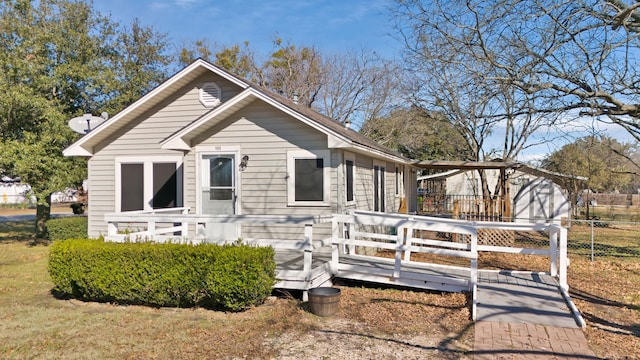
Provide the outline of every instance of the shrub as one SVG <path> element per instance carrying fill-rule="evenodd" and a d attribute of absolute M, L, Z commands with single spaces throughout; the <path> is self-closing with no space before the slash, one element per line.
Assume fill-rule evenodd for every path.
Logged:
<path fill-rule="evenodd" d="M 243 245 L 226 245 L 222 246 L 207 244 L 200 245 L 135 243 L 112 243 L 95 240 L 75 239 L 54 243 L 50 248 L 49 272 L 54 283 L 54 289 L 68 296 L 86 300 L 144 305 L 188 307 L 194 305 L 234 311 L 239 311 L 261 303 L 270 295 L 275 279 L 275 269 L 274 252 L 272 248 L 254 247 Z"/>
<path fill-rule="evenodd" d="M 64 217 L 66 218 L 51 219 L 47 221 L 46 225 L 49 239 L 52 240 L 63 240 L 70 239 L 87 238 L 88 234 L 87 226 L 88 222 L 87 217 Z"/>

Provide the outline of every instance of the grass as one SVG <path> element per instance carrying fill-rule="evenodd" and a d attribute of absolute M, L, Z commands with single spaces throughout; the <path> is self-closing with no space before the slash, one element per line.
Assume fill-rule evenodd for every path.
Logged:
<path fill-rule="evenodd" d="M 620 206 L 603 205 L 599 206 L 591 206 L 589 210 L 589 217 L 595 217 L 600 220 L 615 221 L 623 221 L 640 222 L 640 207 L 636 206 Z M 579 208 L 582 220 L 586 215 L 586 207 L 581 207 Z"/>
<path fill-rule="evenodd" d="M 95 358 L 185 358 L 208 357 L 212 354 L 225 354 L 229 356 L 249 355 L 253 358 L 267 358 L 273 355 L 269 349 L 261 346 L 262 334 L 276 333 L 287 327 L 303 326 L 291 321 L 306 315 L 296 305 L 294 301 L 280 301 L 277 306 L 265 306 L 238 314 L 228 314 L 196 309 L 155 308 L 134 306 L 129 307 L 106 304 L 59 300 L 50 295 L 51 283 L 46 270 L 48 246 L 20 242 L 5 242 L 0 247 L 0 358 L 80 359 Z"/>
<path fill-rule="evenodd" d="M 225 313 L 199 309 L 151 308 L 56 299 L 50 292 L 52 286 L 47 271 L 48 244 L 31 240 L 31 222 L 0 223 L 0 358 L 79 359 L 91 358 L 112 359 L 147 358 L 155 359 L 230 358 L 318 358 L 324 354 L 335 359 L 335 348 L 344 346 L 346 357 L 396 358 L 410 350 L 419 351 L 419 358 L 465 358 L 473 343 L 473 325 L 469 319 L 468 303 L 464 294 L 448 294 L 343 286 L 340 311 L 331 318 L 319 318 L 309 313 L 305 305 L 293 297 L 272 298 L 265 304 L 241 313 Z M 614 359 L 639 358 L 640 350 L 640 257 L 591 261 L 587 257 L 572 255 L 569 276 L 571 296 L 587 322 L 586 335 L 591 347 L 599 357 Z M 534 256 L 493 254 L 482 254 L 479 262 L 481 268 L 503 268 L 548 271 L 548 259 Z M 621 240 L 633 242 L 631 234 Z"/>
<path fill-rule="evenodd" d="M 0 223 L 0 333 L 0 358 L 7 359 L 37 358 L 42 359 L 159 359 L 242 358 L 259 359 L 280 358 L 296 349 L 291 358 L 310 358 L 324 345 L 327 352 L 334 351 L 338 342 L 349 343 L 348 357 L 391 349 L 420 351 L 422 358 L 461 358 L 473 345 L 472 329 L 465 295 L 364 288 L 355 286 L 342 287 L 341 309 L 332 318 L 319 318 L 309 312 L 304 304 L 290 296 L 272 298 L 265 304 L 241 313 L 226 313 L 200 309 L 154 308 L 56 299 L 50 292 L 52 287 L 47 271 L 48 246 L 46 242 L 34 242 L 30 237 L 31 223 Z"/>

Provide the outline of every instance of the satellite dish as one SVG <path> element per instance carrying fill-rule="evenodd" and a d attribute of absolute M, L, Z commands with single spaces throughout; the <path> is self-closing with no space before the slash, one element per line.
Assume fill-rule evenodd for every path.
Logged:
<path fill-rule="evenodd" d="M 88 113 L 81 116 L 73 118 L 68 122 L 69 127 L 74 131 L 81 134 L 85 134 L 89 132 L 96 127 L 107 120 L 102 117 L 93 116 L 89 113 Z"/>

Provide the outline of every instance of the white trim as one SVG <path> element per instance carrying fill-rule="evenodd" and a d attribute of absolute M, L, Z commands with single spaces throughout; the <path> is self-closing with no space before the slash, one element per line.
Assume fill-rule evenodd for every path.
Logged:
<path fill-rule="evenodd" d="M 238 168 L 241 155 L 241 146 L 200 145 L 196 147 L 195 157 L 196 191 L 196 213 L 202 215 L 202 187 L 203 172 L 202 165 L 202 157 L 208 155 L 234 155 L 234 170 L 235 190 L 234 211 L 235 215 L 242 215 L 241 206 L 242 199 L 241 194 L 241 173 Z M 239 223 L 235 225 L 235 235 L 238 239 L 242 237 L 242 227 Z"/>
<path fill-rule="evenodd" d="M 202 176 L 201 160 L 203 155 L 228 154 L 234 154 L 236 159 L 235 169 L 236 191 L 238 198 L 235 205 L 235 211 L 237 215 L 241 215 L 241 206 L 238 205 L 241 200 L 241 174 L 238 168 L 241 150 L 241 146 L 228 146 L 206 145 L 200 145 L 195 148 L 195 155 L 196 195 L 196 213 L 200 214 L 201 210 L 202 200 L 201 188 Z"/>
<path fill-rule="evenodd" d="M 289 150 L 287 153 L 287 206 L 330 206 L 330 190 L 331 186 L 330 171 L 331 167 L 329 150 Z M 295 201 L 295 160 L 300 159 L 323 159 L 323 201 Z"/>
<path fill-rule="evenodd" d="M 189 151 L 191 148 L 183 138 L 196 129 L 222 114 L 226 111 L 231 109 L 239 103 L 249 97 L 259 99 L 290 116 L 319 131 L 327 136 L 328 148 L 335 148 L 348 149 L 371 156 L 379 157 L 391 161 L 403 163 L 408 163 L 405 159 L 399 158 L 381 151 L 363 146 L 355 143 L 343 135 L 336 133 L 322 125 L 291 109 L 258 91 L 252 88 L 247 88 L 231 99 L 225 102 L 218 107 L 165 140 L 161 144 L 161 149 L 180 150 Z"/>
<path fill-rule="evenodd" d="M 153 197 L 153 164 L 158 163 L 176 163 L 176 185 L 177 189 L 176 196 L 176 207 L 183 207 L 184 197 L 184 173 L 183 162 L 184 160 L 182 156 L 120 156 L 115 158 L 114 164 L 115 168 L 115 212 L 121 212 L 121 164 L 143 164 L 143 210 L 148 211 L 153 210 L 150 204 Z M 182 171 L 178 171 L 181 167 Z"/>
<path fill-rule="evenodd" d="M 345 190 L 344 192 L 345 196 L 344 200 L 346 205 L 356 205 L 356 173 L 357 175 L 356 166 L 356 157 L 354 153 L 346 152 L 345 150 L 344 155 L 344 186 Z M 352 173 L 353 185 L 352 183 L 353 189 L 352 188 L 353 197 L 352 201 L 347 199 L 348 188 L 347 183 L 347 168 L 346 161 L 352 161 L 353 163 Z"/>
<path fill-rule="evenodd" d="M 194 130 L 205 124 L 209 121 L 225 111 L 233 107 L 246 98 L 252 95 L 253 91 L 249 88 L 227 101 L 198 120 L 185 127 L 181 130 L 165 140 L 161 144 L 161 149 L 170 149 L 191 150 L 191 146 L 182 138 Z"/>
<path fill-rule="evenodd" d="M 376 192 L 379 195 L 378 202 L 379 207 L 378 212 L 386 212 L 387 202 L 388 189 L 386 187 L 386 183 L 387 163 L 383 161 L 377 159 L 373 159 L 373 165 L 371 169 L 372 179 L 372 185 L 375 185 L 375 167 L 379 168 L 378 176 L 379 174 L 378 184 L 378 188 L 373 187 L 373 191 L 372 198 L 373 196 L 374 212 L 375 211 Z M 381 171 L 382 168 L 385 171 Z"/>
<path fill-rule="evenodd" d="M 204 60 L 198 59 L 142 97 L 132 104 L 75 142 L 62 151 L 64 156 L 90 156 L 94 153 L 81 146 L 115 124 L 119 122 L 129 114 L 147 102 L 175 84 L 191 73 L 199 68 L 204 68 L 222 77 L 243 88 L 249 87 L 249 85 L 235 77 L 232 76 Z"/>
<path fill-rule="evenodd" d="M 394 194 L 396 198 L 400 198 L 402 196 L 403 190 L 402 192 L 403 177 L 404 173 L 401 169 L 400 164 L 395 163 L 394 166 Z"/>

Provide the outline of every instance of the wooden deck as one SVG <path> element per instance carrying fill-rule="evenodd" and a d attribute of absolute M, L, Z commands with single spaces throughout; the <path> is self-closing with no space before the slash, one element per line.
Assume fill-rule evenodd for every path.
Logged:
<path fill-rule="evenodd" d="M 479 251 L 542 255 L 549 258 L 549 276 L 558 280 L 558 292 L 567 295 L 567 230 L 556 224 L 529 224 L 474 222 L 410 215 L 360 211 L 354 211 L 349 214 L 337 214 L 321 216 L 297 216 L 241 215 L 232 216 L 190 215 L 182 207 L 155 213 L 142 212 L 107 214 L 105 219 L 109 225 L 109 232 L 106 239 L 112 241 L 130 241 L 134 239 L 194 243 L 211 241 L 205 238 L 188 237 L 196 228 L 214 226 L 219 223 L 258 224 L 267 226 L 273 224 L 303 227 L 304 236 L 300 239 L 242 239 L 247 243 L 260 246 L 272 246 L 276 251 L 276 288 L 303 290 L 303 299 L 307 300 L 307 290 L 322 286 L 330 286 L 335 277 L 413 288 L 453 292 L 467 291 L 472 295 L 471 311 L 473 320 L 477 319 L 478 285 L 482 280 L 477 265 Z M 548 234 L 548 247 L 531 249 L 512 246 L 495 246 L 478 243 L 478 231 L 529 231 L 544 232 Z M 427 254 L 431 256 L 455 258 L 464 266 L 439 265 L 413 261 L 411 255 L 417 253 Z M 332 234 L 327 238 L 314 238 L 314 224 L 331 223 Z M 125 234 L 119 229 L 119 223 L 127 224 L 133 222 L 148 225 L 137 233 Z M 381 250 L 390 251 L 394 258 L 370 256 Z M 238 239 L 229 239 L 224 243 L 233 242 Z"/>
<path fill-rule="evenodd" d="M 340 263 L 336 277 L 346 279 L 359 280 L 420 289 L 437 290 L 451 292 L 461 292 L 470 290 L 470 269 L 424 263 L 412 262 L 402 264 L 399 276 L 395 277 L 395 260 L 386 258 L 369 256 L 347 255 L 342 257 Z"/>
<path fill-rule="evenodd" d="M 335 276 L 330 266 L 331 257 L 331 253 L 315 253 L 312 259 L 310 271 L 305 271 L 305 267 L 304 254 L 298 251 L 288 250 L 277 250 L 275 255 L 276 267 L 276 275 L 277 283 L 273 286 L 276 288 L 305 291 L 304 295 L 305 301 L 307 296 L 306 291 L 311 288 L 332 285 L 331 280 Z"/>

